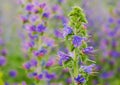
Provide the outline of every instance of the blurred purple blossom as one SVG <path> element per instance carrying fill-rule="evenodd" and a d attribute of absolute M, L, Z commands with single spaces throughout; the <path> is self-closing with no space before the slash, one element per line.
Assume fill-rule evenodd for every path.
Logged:
<path fill-rule="evenodd" d="M 114 72 L 110 71 L 108 72 L 103 72 L 100 76 L 101 78 L 106 79 L 110 78 L 114 76 Z"/>
<path fill-rule="evenodd" d="M 54 30 L 54 35 L 58 38 L 63 38 L 63 35 L 61 30 L 57 29 Z"/>
<path fill-rule="evenodd" d="M 70 59 L 70 55 L 68 54 L 63 53 L 65 52 L 59 51 L 58 54 L 59 58 L 60 56 L 59 64 L 62 65 L 63 61 L 66 61 Z"/>
<path fill-rule="evenodd" d="M 64 26 L 63 33 L 64 38 L 65 37 L 73 32 L 72 28 L 67 26 Z"/>
<path fill-rule="evenodd" d="M 9 73 L 10 76 L 14 78 L 17 76 L 17 71 L 15 70 L 11 70 Z"/>
<path fill-rule="evenodd" d="M 37 29 L 37 33 L 38 32 L 42 33 L 43 32 L 47 29 L 46 28 L 43 24 L 39 24 L 37 27 L 36 31 Z"/>
<path fill-rule="evenodd" d="M 92 73 L 94 68 L 95 68 L 96 65 L 94 64 L 87 66 L 81 66 L 81 67 L 86 73 L 91 74 Z"/>
<path fill-rule="evenodd" d="M 4 56 L 0 56 L 0 66 L 4 66 L 6 63 L 6 58 Z"/>

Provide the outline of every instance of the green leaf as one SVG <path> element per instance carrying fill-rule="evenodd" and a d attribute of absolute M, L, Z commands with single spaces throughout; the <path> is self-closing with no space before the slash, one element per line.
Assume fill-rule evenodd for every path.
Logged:
<path fill-rule="evenodd" d="M 87 20 L 83 11 L 80 7 L 76 6 L 75 6 L 71 12 L 70 12 L 68 16 L 69 16 L 72 22 L 78 22 L 78 21 L 83 23 L 87 23 Z"/>
<path fill-rule="evenodd" d="M 72 68 L 73 66 L 73 59 L 71 57 L 69 60 L 64 62 L 64 67 L 66 68 L 69 67 L 67 68 Z"/>

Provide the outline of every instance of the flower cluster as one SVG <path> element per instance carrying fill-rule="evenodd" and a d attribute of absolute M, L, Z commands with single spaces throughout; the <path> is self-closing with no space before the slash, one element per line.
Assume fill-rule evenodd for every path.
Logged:
<path fill-rule="evenodd" d="M 23 43 L 23 48 L 27 55 L 29 59 L 29 61 L 28 61 L 23 64 L 23 68 L 28 71 L 29 71 L 28 76 L 30 78 L 34 78 L 36 81 L 41 80 L 45 80 L 49 81 L 55 78 L 55 73 L 52 73 L 44 70 L 51 66 L 54 65 L 55 61 L 54 60 L 56 59 L 51 59 L 47 61 L 43 61 L 48 58 L 48 55 L 46 54 L 50 54 L 49 53 L 47 49 L 49 48 L 50 50 L 53 46 L 54 48 L 54 40 L 52 38 L 48 37 L 46 37 L 46 30 L 48 30 L 47 25 L 47 20 L 49 19 L 50 15 L 50 14 L 47 9 L 46 3 L 41 3 L 37 1 L 28 1 L 27 3 L 23 4 L 26 11 L 26 14 L 21 16 L 21 17 L 23 24 L 24 31 L 25 31 L 27 35 L 26 34 L 27 40 L 26 37 Z M 14 72 L 10 73 L 10 75 L 14 74 L 12 73 Z M 35 84 L 37 84 L 41 83 L 39 82 L 37 83 Z"/>

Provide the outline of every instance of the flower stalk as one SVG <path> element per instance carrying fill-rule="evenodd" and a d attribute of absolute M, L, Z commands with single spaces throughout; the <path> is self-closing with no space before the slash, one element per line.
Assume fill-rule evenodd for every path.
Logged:
<path fill-rule="evenodd" d="M 87 82 L 89 78 L 89 74 L 92 73 L 94 67 L 95 66 L 93 63 L 94 66 L 91 65 L 93 64 L 89 65 L 89 62 L 94 63 L 90 61 L 93 61 L 91 60 L 90 60 L 86 53 L 89 53 L 94 50 L 93 48 L 89 47 L 87 43 L 88 35 L 85 25 L 87 22 L 85 15 L 83 11 L 80 7 L 75 6 L 71 12 L 69 14 L 69 24 L 67 25 L 65 25 L 64 29 L 68 30 L 66 31 L 68 32 L 64 31 L 63 32 L 64 36 L 66 44 L 68 44 L 65 46 L 70 46 L 69 53 L 64 55 L 65 54 L 57 54 L 60 56 L 60 60 L 62 60 L 62 62 L 64 65 L 64 67 L 69 68 L 69 69 L 71 76 L 72 80 L 74 83 L 74 85 L 86 85 Z M 69 54 L 71 53 L 72 55 Z M 82 69 L 81 67 L 82 65 Z"/>

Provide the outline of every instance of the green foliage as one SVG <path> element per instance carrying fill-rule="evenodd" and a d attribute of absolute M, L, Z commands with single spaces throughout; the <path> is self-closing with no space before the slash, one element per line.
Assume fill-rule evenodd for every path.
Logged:
<path fill-rule="evenodd" d="M 75 6 L 71 12 L 69 14 L 70 19 L 71 21 L 70 20 L 71 24 L 76 24 L 77 22 L 82 23 L 78 25 L 81 25 L 83 23 L 87 23 L 87 21 L 85 15 L 83 11 L 80 7 L 76 6 Z"/>
<path fill-rule="evenodd" d="M 71 68 L 72 68 L 73 64 L 73 59 L 71 57 L 69 60 L 64 62 L 64 68 L 68 68 L 66 67 Z"/>

